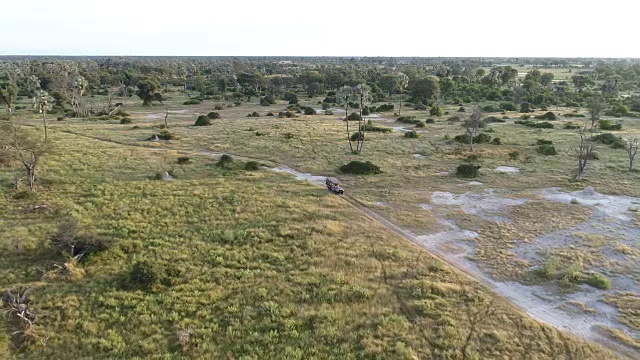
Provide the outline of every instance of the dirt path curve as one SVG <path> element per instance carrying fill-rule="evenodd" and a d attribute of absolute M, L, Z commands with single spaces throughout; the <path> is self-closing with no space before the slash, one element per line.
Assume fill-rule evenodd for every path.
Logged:
<path fill-rule="evenodd" d="M 370 218 L 397 235 L 428 252 L 433 256 L 455 269 L 477 281 L 495 293 L 508 300 L 519 309 L 534 319 L 587 340 L 596 342 L 626 358 L 633 359 L 638 358 L 638 354 L 623 347 L 592 328 L 594 324 L 585 319 L 556 310 L 553 304 L 532 294 L 526 286 L 513 282 L 506 286 L 504 282 L 497 281 L 486 275 L 479 268 L 470 266 L 461 258 L 464 254 L 454 256 L 445 253 L 432 244 L 425 243 L 420 237 L 403 229 L 361 203 L 356 199 L 348 195 L 342 195 L 343 199 Z M 286 165 L 273 160 L 245 156 L 228 152 L 215 152 L 203 150 L 186 150 L 157 148 L 116 141 L 74 132 L 67 130 L 61 130 L 66 133 L 120 145 L 156 151 L 164 150 L 169 151 L 177 151 L 185 154 L 200 155 L 218 157 L 227 154 L 240 159 L 253 160 L 272 163 L 274 167 L 269 169 L 276 172 L 291 174 L 300 180 L 307 180 L 314 185 L 321 186 L 323 181 L 315 180 L 325 177 L 315 176 L 300 172 Z M 514 286 L 522 289 L 518 291 L 513 291 Z"/>

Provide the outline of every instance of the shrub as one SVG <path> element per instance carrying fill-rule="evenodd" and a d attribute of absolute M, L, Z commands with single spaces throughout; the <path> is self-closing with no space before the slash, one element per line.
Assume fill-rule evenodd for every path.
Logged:
<path fill-rule="evenodd" d="M 537 139 L 536 145 L 553 145 L 553 141 L 549 140 L 539 139 L 538 141 Z"/>
<path fill-rule="evenodd" d="M 369 115 L 370 115 L 370 110 L 368 106 L 365 106 L 362 110 L 362 115 L 366 116 Z"/>
<path fill-rule="evenodd" d="M 397 118 L 397 120 L 398 122 L 410 124 L 416 124 L 421 121 L 415 118 L 417 117 L 413 116 L 401 116 Z"/>
<path fill-rule="evenodd" d="M 474 178 L 478 177 L 479 173 L 480 166 L 471 164 L 462 164 L 457 167 L 456 171 L 456 175 L 459 177 L 466 178 Z"/>
<path fill-rule="evenodd" d="M 571 123 L 567 123 L 563 126 L 564 129 L 573 130 L 581 128 L 579 127 L 581 126 Z"/>
<path fill-rule="evenodd" d="M 557 152 L 554 146 L 552 145 L 540 145 L 537 150 L 538 153 L 542 155 L 548 156 L 553 155 L 557 155 Z"/>
<path fill-rule="evenodd" d="M 457 122 L 461 122 L 462 120 L 462 118 L 461 117 L 456 115 L 456 116 L 449 117 L 447 120 L 447 122 L 451 122 L 452 123 Z"/>
<path fill-rule="evenodd" d="M 365 162 L 357 161 L 352 161 L 347 164 L 340 167 L 340 171 L 345 174 L 366 175 L 373 175 L 382 173 L 381 169 L 376 165 L 369 161 Z"/>
<path fill-rule="evenodd" d="M 510 160 L 514 160 L 514 161 L 519 159 L 520 155 L 519 151 L 516 150 L 509 153 L 508 155 L 510 159 Z"/>
<path fill-rule="evenodd" d="M 210 117 L 209 119 L 207 116 L 201 115 L 199 115 L 194 124 L 194 126 L 206 126 L 211 125 Z"/>
<path fill-rule="evenodd" d="M 359 114 L 355 112 L 352 112 L 352 113 L 348 115 L 347 120 L 361 120 L 361 118 Z"/>
<path fill-rule="evenodd" d="M 609 280 L 604 275 L 597 273 L 593 273 L 586 279 L 586 283 L 591 286 L 599 289 L 606 290 L 610 288 L 611 284 Z"/>
<path fill-rule="evenodd" d="M 405 138 L 418 138 L 419 136 L 419 135 L 416 131 L 410 130 L 412 131 L 405 132 L 404 135 Z"/>
<path fill-rule="evenodd" d="M 244 170 L 249 171 L 255 171 L 260 169 L 260 166 L 258 162 L 256 161 L 250 161 L 244 164 Z"/>
<path fill-rule="evenodd" d="M 269 95 L 262 97 L 260 100 L 260 105 L 263 106 L 268 106 L 276 103 L 275 99 L 270 95 Z"/>
<path fill-rule="evenodd" d="M 263 132 L 257 131 L 255 133 L 256 136 L 265 136 L 269 134 Z"/>
<path fill-rule="evenodd" d="M 425 123 L 430 124 L 436 123 L 435 122 L 435 120 L 431 118 L 430 118 L 426 120 Z"/>
<path fill-rule="evenodd" d="M 443 116 L 443 112 L 442 108 L 438 105 L 433 105 L 429 110 L 429 114 L 432 116 L 439 116 L 437 117 Z"/>
<path fill-rule="evenodd" d="M 366 128 L 363 124 L 360 130 L 364 130 L 374 132 L 388 133 L 392 132 L 392 129 L 390 128 L 380 126 L 376 126 L 370 119 L 366 124 Z"/>
<path fill-rule="evenodd" d="M 520 104 L 520 112 L 523 113 L 527 113 L 532 112 L 531 106 L 528 102 L 524 102 Z"/>
<path fill-rule="evenodd" d="M 231 170 L 236 168 L 236 166 L 235 162 L 231 156 L 227 154 L 223 154 L 218 161 L 215 166 L 226 170 Z"/>
<path fill-rule="evenodd" d="M 483 107 L 482 108 L 483 111 L 488 112 L 498 112 L 500 109 L 490 104 L 491 105 L 486 105 Z"/>
<path fill-rule="evenodd" d="M 323 103 L 331 104 L 335 104 L 337 101 L 336 96 L 331 96 L 331 95 L 324 98 Z"/>
<path fill-rule="evenodd" d="M 325 110 L 325 115 L 334 115 L 333 111 L 329 110 Z"/>
<path fill-rule="evenodd" d="M 281 118 L 287 117 L 285 118 L 292 118 L 297 116 L 292 112 L 288 111 L 284 112 L 279 112 L 278 116 Z"/>
<path fill-rule="evenodd" d="M 580 104 L 574 101 L 567 101 L 565 105 L 567 107 L 580 107 Z"/>
<path fill-rule="evenodd" d="M 384 104 L 379 106 L 378 106 L 376 110 L 374 111 L 379 112 L 384 112 L 393 111 L 394 109 L 394 104 Z"/>
<path fill-rule="evenodd" d="M 351 136 L 351 138 L 350 136 L 351 141 L 356 141 L 361 140 L 361 133 L 359 132 L 354 132 Z"/>
<path fill-rule="evenodd" d="M 183 164 L 187 164 L 191 163 L 191 159 L 190 158 L 185 156 L 186 157 L 180 157 L 177 159 L 177 163 L 182 165 Z"/>
<path fill-rule="evenodd" d="M 296 104 L 298 103 L 298 99 L 296 94 L 294 92 L 288 91 L 283 94 L 283 98 L 284 100 L 289 102 L 289 104 Z"/>
<path fill-rule="evenodd" d="M 183 101 L 183 105 L 194 105 L 201 104 L 201 101 L 197 99 L 190 99 L 184 102 Z"/>
<path fill-rule="evenodd" d="M 621 117 L 629 114 L 629 108 L 621 104 L 611 104 L 611 109 L 605 112 L 605 115 L 617 117 Z"/>
<path fill-rule="evenodd" d="M 130 124 L 132 123 L 132 119 L 131 121 L 130 119 L 125 117 L 120 120 L 120 124 Z"/>
<path fill-rule="evenodd" d="M 144 288 L 149 288 L 159 283 L 163 276 L 162 268 L 156 264 L 146 260 L 142 260 L 134 263 L 129 273 L 129 283 L 132 285 Z"/>
<path fill-rule="evenodd" d="M 541 115 L 535 116 L 535 119 L 544 120 L 555 120 L 557 119 L 556 115 L 552 112 L 549 111 Z"/>
<path fill-rule="evenodd" d="M 494 145 L 502 145 L 501 139 L 497 137 L 495 138 L 490 142 Z"/>
<path fill-rule="evenodd" d="M 295 138 L 294 134 L 287 132 L 289 133 L 284 133 L 283 135 L 285 139 L 291 139 Z"/>
<path fill-rule="evenodd" d="M 471 154 L 467 156 L 465 160 L 470 163 L 472 163 L 478 161 L 480 159 L 480 155 L 478 154 Z"/>
<path fill-rule="evenodd" d="M 484 119 L 483 120 L 484 123 L 505 123 L 506 121 L 506 120 L 498 118 L 494 116 L 490 116 Z"/>
<path fill-rule="evenodd" d="M 304 107 L 303 110 L 305 115 L 316 115 L 316 110 L 311 107 Z"/>
<path fill-rule="evenodd" d="M 322 110 L 328 110 L 330 107 L 331 106 L 327 103 L 323 102 L 321 106 Z"/>
<path fill-rule="evenodd" d="M 619 149 L 624 149 L 626 148 L 626 144 L 623 139 L 614 135 L 610 133 L 604 133 L 596 136 L 592 138 L 592 140 L 603 144 L 609 145 L 612 147 L 610 148 Z"/>
<path fill-rule="evenodd" d="M 460 112 L 464 112 L 466 111 L 464 107 L 462 106 L 461 105 L 457 111 Z"/>
<path fill-rule="evenodd" d="M 65 117 L 63 116 L 59 116 L 55 119 L 57 119 L 57 121 L 64 121 L 65 119 Z"/>
<path fill-rule="evenodd" d="M 424 128 L 426 125 L 426 123 L 422 121 L 418 121 L 420 122 L 416 123 L 415 127 L 418 128 Z"/>
<path fill-rule="evenodd" d="M 526 115 L 522 115 L 520 118 L 523 120 L 529 120 L 531 117 L 531 115 L 525 114 Z"/>
<path fill-rule="evenodd" d="M 490 143 L 492 139 L 491 136 L 485 133 L 481 133 L 474 137 L 473 142 L 477 144 L 486 143 Z"/>
<path fill-rule="evenodd" d="M 426 105 L 422 104 L 419 104 L 415 105 L 414 109 L 416 110 L 420 110 L 421 111 L 427 110 L 427 109 Z"/>
<path fill-rule="evenodd" d="M 221 117 L 219 113 L 215 112 L 211 112 L 207 114 L 207 117 L 210 119 L 219 119 Z"/>
<path fill-rule="evenodd" d="M 253 112 L 249 114 L 248 113 L 247 117 L 260 117 L 260 114 L 257 112 Z"/>
<path fill-rule="evenodd" d="M 514 123 L 524 125 L 528 127 L 537 128 L 545 128 L 549 129 L 554 128 L 554 125 L 548 122 L 540 122 L 530 121 L 522 120 L 524 121 L 519 120 L 514 122 Z"/>
<path fill-rule="evenodd" d="M 500 104 L 500 108 L 503 110 L 508 111 L 516 111 L 517 109 L 514 103 L 510 102 L 504 102 Z"/>
<path fill-rule="evenodd" d="M 599 120 L 598 123 L 599 127 L 601 130 L 618 131 L 622 129 L 622 124 L 614 124 L 609 120 Z"/>
<path fill-rule="evenodd" d="M 273 116 L 275 115 L 271 112 L 269 112 L 264 116 L 269 116 L 267 117 L 271 116 Z"/>
<path fill-rule="evenodd" d="M 161 130 L 157 135 L 157 137 L 161 140 L 172 140 L 177 138 L 171 133 L 167 130 Z"/>
<path fill-rule="evenodd" d="M 70 218 L 58 224 L 56 235 L 51 240 L 52 245 L 61 251 L 73 257 L 84 254 L 81 259 L 87 259 L 92 255 L 108 249 L 113 243 L 106 238 L 101 237 L 93 233 L 84 231 L 79 228 L 77 220 Z"/>
<path fill-rule="evenodd" d="M 214 106 L 214 110 L 223 110 L 224 108 L 224 106 L 219 104 L 217 104 Z"/>

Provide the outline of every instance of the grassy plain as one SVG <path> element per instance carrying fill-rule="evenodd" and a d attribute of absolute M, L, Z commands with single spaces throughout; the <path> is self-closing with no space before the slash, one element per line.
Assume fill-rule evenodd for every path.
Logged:
<path fill-rule="evenodd" d="M 444 139 L 462 133 L 459 124 L 446 122 L 447 115 L 426 126 L 419 139 L 405 139 L 400 132 L 368 134 L 363 154 L 349 154 L 344 125 L 337 115 L 312 115 L 289 120 L 272 117 L 246 118 L 248 112 L 280 112 L 285 104 L 263 107 L 249 104 L 218 111 L 223 118 L 206 127 L 192 127 L 197 115 L 212 112 L 215 102 L 183 107 L 184 96 L 172 93 L 168 131 L 175 135 L 175 140 L 155 142 L 143 141 L 161 129 L 164 107 L 142 108 L 138 99 L 125 99 L 133 124 L 121 125 L 118 120 L 52 120 L 51 131 L 59 146 L 45 161 L 38 179 L 39 192 L 25 201 L 9 190 L 13 171 L 0 169 L 2 183 L 0 233 L 3 250 L 1 288 L 35 288 L 32 307 L 39 317 L 27 334 L 16 333 L 15 322 L 0 323 L 0 352 L 16 358 L 362 358 L 464 358 L 537 358 L 613 358 L 612 353 L 530 319 L 471 280 L 442 264 L 423 250 L 406 243 L 335 196 L 282 174 L 217 169 L 213 157 L 195 154 L 204 151 L 225 152 L 282 163 L 313 174 L 339 175 L 349 193 L 402 225 L 419 230 L 437 230 L 436 212 L 421 210 L 433 191 L 463 192 L 473 189 L 469 182 L 436 173 L 451 171 L 468 156 L 465 146 Z M 535 130 L 509 122 L 491 125 L 492 136 L 501 138 L 504 145 L 477 145 L 483 185 L 476 189 L 505 187 L 517 192 L 554 186 L 573 191 L 589 185 L 601 192 L 640 196 L 639 173 L 625 173 L 624 150 L 598 149 L 600 160 L 591 163 L 585 180 L 578 183 L 567 181 L 575 163 L 570 154 L 575 130 Z M 59 221 L 69 217 L 77 218 L 83 230 L 114 240 L 110 249 L 84 259 L 79 265 L 85 276 L 42 277 L 43 271 L 69 260 L 52 250 L 50 242 Z M 132 266 L 141 260 L 153 263 L 164 272 L 167 280 L 144 290 L 129 283 Z M 533 235 L 559 226 L 542 221 L 550 208 L 524 208 L 517 230 Z M 384 173 L 369 178 L 337 174 L 337 167 L 351 160 L 371 161 L 382 167 Z M 536 154 L 536 139 L 554 140 L 560 155 L 547 158 Z M 576 207 L 558 207 L 551 210 L 570 227 Z M 502 174 L 491 170 L 499 165 L 519 166 L 521 175 Z M 154 175 L 168 171 L 176 178 L 172 181 L 155 181 Z M 377 124 L 392 126 L 393 113 L 383 113 Z M 625 132 L 639 134 L 639 127 L 626 118 Z M 50 209 L 44 212 L 33 212 L 32 205 L 46 203 Z M 19 115 L 15 121 L 37 125 L 28 115 Z M 191 156 L 192 164 L 177 165 L 179 156 Z M 424 112 L 410 110 L 407 114 L 430 119 Z M 509 160 L 509 152 L 520 151 L 520 160 Z M 497 258 L 487 247 L 487 262 Z M 493 229 L 481 230 L 482 235 L 494 234 Z M 533 221 L 544 229 L 530 228 Z M 448 107 L 451 117 L 458 108 Z M 631 302 L 621 297 L 620 306 Z"/>

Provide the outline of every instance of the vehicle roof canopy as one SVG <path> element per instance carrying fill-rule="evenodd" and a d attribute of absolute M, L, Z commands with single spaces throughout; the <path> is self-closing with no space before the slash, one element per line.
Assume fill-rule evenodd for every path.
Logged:
<path fill-rule="evenodd" d="M 337 185 L 340 184 L 339 180 L 335 178 L 331 177 L 327 177 L 326 180 L 326 181 Z"/>

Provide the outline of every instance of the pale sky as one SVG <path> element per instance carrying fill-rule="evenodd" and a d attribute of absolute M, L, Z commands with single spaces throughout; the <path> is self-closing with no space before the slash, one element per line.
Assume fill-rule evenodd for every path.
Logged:
<path fill-rule="evenodd" d="M 637 18 L 640 5 L 630 0 L 595 1 L 559 0 L 509 1 L 503 0 L 454 0 L 430 1 L 421 0 L 365 1 L 325 0 L 314 1 L 294 0 L 257 1 L 249 0 L 202 1 L 188 0 L 110 0 L 106 1 L 76 0 L 31 0 L 21 1 L 3 0 L 0 6 L 0 55 L 165 55 L 188 56 L 380 56 L 471 57 L 484 56 L 507 57 L 640 57 Z"/>

